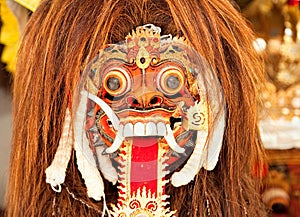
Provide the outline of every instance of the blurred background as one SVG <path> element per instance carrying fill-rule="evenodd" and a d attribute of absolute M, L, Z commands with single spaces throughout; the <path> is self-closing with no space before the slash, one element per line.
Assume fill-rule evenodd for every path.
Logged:
<path fill-rule="evenodd" d="M 269 80 L 265 90 L 261 90 L 260 117 L 259 125 L 263 142 L 266 150 L 268 159 L 264 180 L 264 187 L 261 192 L 265 203 L 272 211 L 272 217 L 300 217 L 300 11 L 299 0 L 231 0 L 232 4 L 241 12 L 255 32 L 257 37 L 253 44 L 257 51 L 264 58 L 266 74 Z M 0 0 L 1 11 L 0 28 L 0 54 L 1 58 L 0 67 L 0 210 L 5 208 L 5 202 L 4 198 L 7 181 L 12 126 L 11 109 L 12 92 L 11 92 L 18 42 L 26 23 L 38 5 L 40 0 Z"/>

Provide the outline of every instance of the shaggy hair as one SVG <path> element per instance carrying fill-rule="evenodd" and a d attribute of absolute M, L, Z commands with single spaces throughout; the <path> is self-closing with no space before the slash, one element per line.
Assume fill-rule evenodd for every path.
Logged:
<path fill-rule="evenodd" d="M 69 97 L 75 90 L 83 70 L 103 45 L 123 41 L 127 34 L 138 26 L 150 23 L 160 27 L 163 34 L 184 36 L 198 53 L 203 56 L 216 72 L 222 88 L 227 111 L 224 138 L 218 164 L 213 171 L 205 171 L 203 168 L 192 182 L 185 186 L 177 188 L 168 185 L 166 191 L 170 196 L 171 210 L 177 210 L 177 216 L 226 216 L 230 217 L 251 216 L 266 216 L 265 209 L 260 199 L 260 169 L 264 161 L 264 154 L 257 125 L 257 88 L 263 79 L 262 61 L 257 55 L 252 45 L 254 38 L 252 31 L 247 23 L 236 9 L 227 0 L 100 0 L 96 1 L 88 0 L 81 1 L 73 0 L 44 0 L 36 11 L 32 15 L 26 27 L 20 49 L 14 83 L 13 113 L 14 119 L 8 198 L 8 217 L 29 216 L 51 216 L 54 211 L 60 216 L 101 216 L 102 201 L 98 202 L 88 198 L 82 179 L 76 166 L 74 152 L 68 166 L 66 180 L 61 193 L 55 193 L 45 181 L 45 170 L 51 163 L 59 143 L 65 111 L 69 104 Z M 105 188 L 107 204 L 117 200 L 117 188 L 107 182 Z"/>

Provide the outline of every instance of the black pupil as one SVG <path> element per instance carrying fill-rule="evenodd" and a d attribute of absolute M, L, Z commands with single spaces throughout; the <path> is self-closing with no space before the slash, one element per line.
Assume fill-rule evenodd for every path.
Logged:
<path fill-rule="evenodd" d="M 177 76 L 171 75 L 173 76 L 169 76 L 167 79 L 166 84 L 168 88 L 173 89 L 177 89 L 179 87 L 180 83 L 179 78 Z"/>
<path fill-rule="evenodd" d="M 114 91 L 119 89 L 120 85 L 120 82 L 118 78 L 114 77 L 110 77 L 107 81 L 107 86 L 110 90 Z"/>

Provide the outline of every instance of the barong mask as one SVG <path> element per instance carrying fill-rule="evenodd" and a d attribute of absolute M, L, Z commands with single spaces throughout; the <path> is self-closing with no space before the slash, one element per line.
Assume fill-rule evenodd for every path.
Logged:
<path fill-rule="evenodd" d="M 170 181 L 173 186 L 177 187 L 188 184 L 192 180 L 202 167 L 211 171 L 217 163 L 222 143 L 225 121 L 225 107 L 221 88 L 218 79 L 212 69 L 205 60 L 192 49 L 184 38 L 173 37 L 169 35 L 160 36 L 160 28 L 150 24 L 138 28 L 126 37 L 125 41 L 120 43 L 107 45 L 85 69 L 77 92 L 73 97 L 72 111 L 67 110 L 63 132 L 57 152 L 51 166 L 46 169 L 47 181 L 55 191 L 60 191 L 60 185 L 64 182 L 66 169 L 73 146 L 76 152 L 77 165 L 87 187 L 88 196 L 99 201 L 104 195 L 103 177 L 114 184 L 118 182 L 119 198 L 115 205 L 111 206 L 109 213 L 113 216 L 173 216 L 176 211 L 170 211 L 168 207 L 168 197 L 165 193 L 165 186 Z M 74 140 L 70 137 L 71 124 L 72 120 L 74 128 Z"/>

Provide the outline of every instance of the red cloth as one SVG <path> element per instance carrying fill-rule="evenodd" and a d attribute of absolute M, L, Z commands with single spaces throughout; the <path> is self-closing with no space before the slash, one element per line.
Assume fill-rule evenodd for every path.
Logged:
<path fill-rule="evenodd" d="M 288 0 L 287 3 L 289 6 L 298 6 L 299 4 L 299 0 Z"/>

